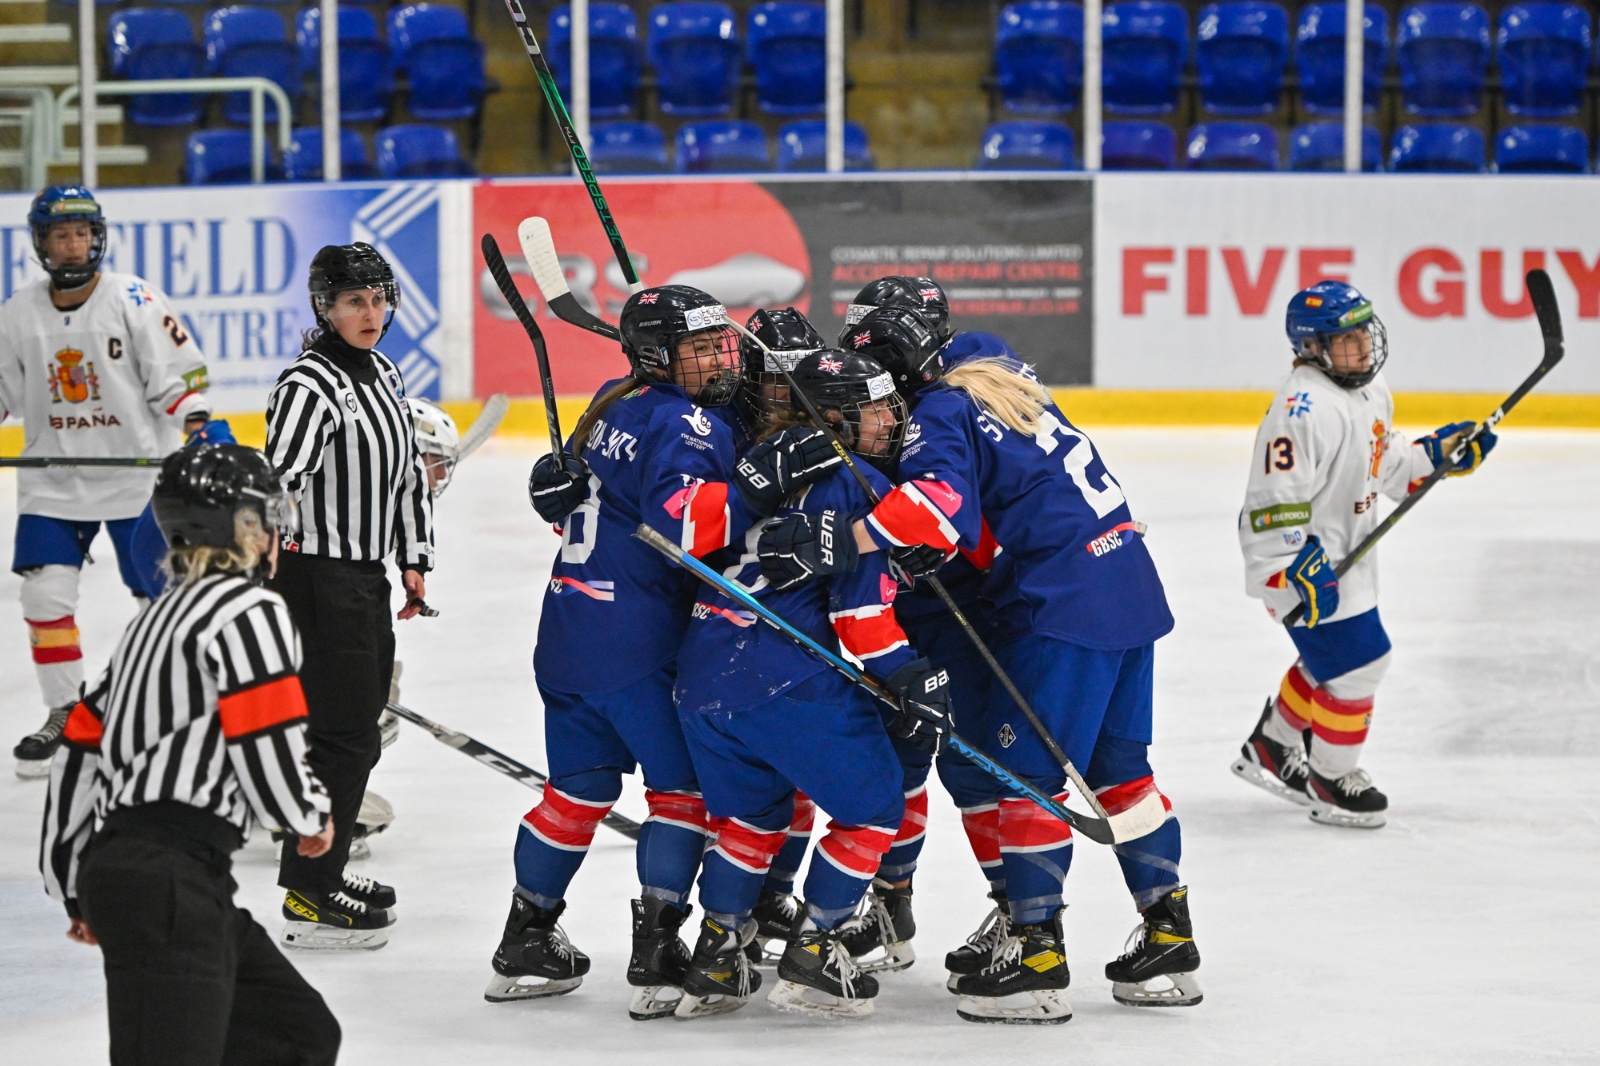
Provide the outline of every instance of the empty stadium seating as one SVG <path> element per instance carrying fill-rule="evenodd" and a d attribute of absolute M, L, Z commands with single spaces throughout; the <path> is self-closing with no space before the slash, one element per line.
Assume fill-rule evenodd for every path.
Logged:
<path fill-rule="evenodd" d="M 1212 122 L 1197 125 L 1190 130 L 1186 146 L 1187 167 L 1192 170 L 1265 171 L 1276 170 L 1279 166 L 1277 135 L 1272 126 L 1257 122 Z"/>
<path fill-rule="evenodd" d="M 1102 168 L 1106 170 L 1171 170 L 1177 167 L 1177 144 L 1176 135 L 1172 128 L 1162 123 L 1146 121 L 1106 121 L 1102 127 Z"/>
<path fill-rule="evenodd" d="M 665 173 L 672 169 L 667 154 L 665 137 L 659 127 L 650 122 L 617 121 L 597 124 L 591 130 L 592 144 L 588 153 L 594 172 L 601 174 Z"/>
<path fill-rule="evenodd" d="M 283 155 L 282 168 L 285 181 L 319 181 L 323 179 L 323 138 L 321 127 L 303 127 L 292 130 L 290 145 Z M 356 180 L 373 177 L 373 171 L 364 142 L 353 129 L 343 128 L 340 135 L 341 176 L 343 180 Z"/>
<path fill-rule="evenodd" d="M 376 139 L 378 176 L 387 178 L 471 176 L 476 170 L 462 158 L 455 135 L 447 128 L 418 124 L 406 124 L 389 127 L 379 131 Z"/>
<path fill-rule="evenodd" d="M 1292 133 L 1289 140 L 1288 170 L 1337 172 L 1344 170 L 1344 131 L 1341 122 L 1319 122 L 1300 125 Z M 1377 128 L 1364 125 L 1361 138 L 1361 169 L 1366 172 L 1377 172 L 1382 166 L 1382 141 Z"/>
<path fill-rule="evenodd" d="M 1287 11 L 1279 4 L 1254 0 L 1234 0 L 1208 5 L 1201 12 L 1197 27 L 1196 62 L 1202 105 L 1206 110 L 1219 114 L 1237 115 L 1267 113 L 1276 107 L 1289 52 Z"/>
<path fill-rule="evenodd" d="M 235 5 L 214 10 L 207 15 L 204 26 L 204 42 L 210 75 L 222 77 L 262 77 L 274 81 L 288 96 L 292 114 L 302 91 L 298 50 L 291 44 L 283 15 L 265 6 Z M 238 92 L 224 95 L 223 114 L 227 122 L 249 123 L 251 115 L 250 93 Z M 267 121 L 276 121 L 276 104 L 269 96 L 264 103 Z"/>
<path fill-rule="evenodd" d="M 1301 9 L 1297 27 L 1295 61 L 1302 102 L 1307 111 L 1314 113 L 1338 112 L 1343 110 L 1345 81 L 1345 26 L 1347 7 L 1343 2 L 1310 3 Z M 1371 111 L 1377 108 L 1389 55 L 1387 12 L 1375 3 L 1365 3 L 1363 11 L 1364 38 L 1362 88 L 1364 109 Z"/>
<path fill-rule="evenodd" d="M 1592 34 L 1590 13 L 1577 3 L 1538 3 L 1513 4 L 1502 10 L 1497 35 L 1499 64 L 1506 107 L 1512 114 L 1542 117 L 1577 114 L 1592 56 Z"/>
<path fill-rule="evenodd" d="M 1489 17 L 1483 8 L 1475 4 L 1445 2 L 1412 4 L 1401 13 L 1396 49 L 1403 101 L 1408 112 L 1426 116 L 1466 116 L 1479 110 L 1490 57 Z"/>
<path fill-rule="evenodd" d="M 1582 174 L 1589 172 L 1589 141 L 1583 131 L 1574 127 L 1558 126 L 1542 126 L 1522 127 L 1514 126 L 1501 131 L 1495 143 L 1495 169 L 1500 173 L 1553 173 Z"/>
<path fill-rule="evenodd" d="M 772 169 L 772 161 L 765 134 L 757 123 L 741 120 L 709 120 L 685 123 L 679 130 L 676 139 L 675 168 L 679 173 L 724 173 L 768 171 Z"/>
<path fill-rule="evenodd" d="M 205 53 L 197 42 L 188 17 L 181 11 L 171 8 L 136 8 L 121 8 L 112 15 L 107 30 L 111 77 L 129 80 L 147 80 L 198 77 L 205 71 Z M 203 98 L 188 94 L 164 94 L 160 95 L 135 95 L 128 98 L 128 117 L 134 124 L 149 126 L 176 126 L 192 124 L 198 120 L 203 110 Z"/>
<path fill-rule="evenodd" d="M 1389 168 L 1396 172 L 1476 173 L 1483 171 L 1485 164 L 1485 141 L 1482 132 L 1474 127 L 1456 124 L 1403 125 L 1396 131 L 1390 153 Z"/>
<path fill-rule="evenodd" d="M 409 82 L 408 107 L 413 116 L 427 120 L 454 120 L 476 116 L 487 88 L 483 44 L 473 39 L 463 11 L 459 8 L 429 3 L 415 3 L 392 8 L 389 14 L 389 40 L 396 69 L 404 73 Z"/>
<path fill-rule="evenodd" d="M 389 111 L 394 84 L 388 45 L 380 39 L 376 19 L 369 9 L 342 3 L 338 9 L 339 35 L 339 101 L 341 118 L 348 122 L 382 121 Z M 302 72 L 317 77 L 320 71 L 321 11 L 317 6 L 302 9 L 297 21 L 296 34 Z"/>
<path fill-rule="evenodd" d="M 721 3 L 678 2 L 658 4 L 650 13 L 647 52 L 658 81 L 658 102 L 662 113 L 684 117 L 708 117 L 726 115 L 732 111 L 742 57 L 733 8 Z"/>
<path fill-rule="evenodd" d="M 620 118 L 632 112 L 641 80 L 641 52 L 636 15 L 630 5 L 622 3 L 596 2 L 589 4 L 589 103 L 591 118 Z M 547 27 L 546 53 L 563 99 L 572 100 L 571 65 L 572 20 L 570 5 L 560 5 L 551 12 Z"/>
<path fill-rule="evenodd" d="M 777 141 L 778 147 L 777 168 L 781 172 L 820 171 L 825 170 L 825 119 L 807 119 L 788 122 L 778 130 Z M 866 129 L 857 123 L 846 121 L 843 133 L 844 167 L 847 171 L 872 170 L 875 166 Z"/>
<path fill-rule="evenodd" d="M 1004 108 L 1021 113 L 1052 114 L 1074 110 L 1078 105 L 1082 79 L 1083 10 L 1080 4 L 1054 0 L 1027 0 L 1007 5 L 1000 14 L 996 35 L 994 57 L 996 82 Z"/>
<path fill-rule="evenodd" d="M 1107 5 L 1103 18 L 1103 98 L 1108 111 L 1131 114 L 1167 113 L 1176 107 L 1181 78 L 1187 61 L 1189 44 L 1188 17 L 1183 6 L 1170 0 L 1127 0 Z"/>
<path fill-rule="evenodd" d="M 825 102 L 826 42 L 826 11 L 823 3 L 795 0 L 778 0 L 759 4 L 751 9 L 747 24 L 747 54 L 755 76 L 757 107 L 765 113 L 784 116 L 820 114 Z"/>
<path fill-rule="evenodd" d="M 978 160 L 978 168 L 989 170 L 1068 169 L 1076 166 L 1073 136 L 1070 129 L 1062 123 L 1033 120 L 1013 120 L 993 123 L 984 134 Z"/>
<path fill-rule="evenodd" d="M 192 132 L 186 141 L 183 179 L 186 184 L 199 185 L 245 183 L 251 181 L 251 135 L 249 131 L 238 129 L 217 129 Z M 270 152 L 268 152 L 268 181 L 274 176 L 270 164 Z"/>

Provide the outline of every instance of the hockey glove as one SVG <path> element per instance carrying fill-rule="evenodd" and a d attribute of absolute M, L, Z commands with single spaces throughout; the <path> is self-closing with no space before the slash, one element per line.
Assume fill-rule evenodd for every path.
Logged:
<path fill-rule="evenodd" d="M 951 702 L 948 671 L 935 667 L 924 657 L 903 666 L 886 679 L 885 685 L 898 698 L 899 710 L 887 725 L 891 735 L 922 750 L 935 751 L 952 728 Z"/>
<path fill-rule="evenodd" d="M 953 554 L 931 545 L 911 545 L 889 549 L 889 572 L 904 591 L 912 591 L 917 580 L 934 575 Z"/>
<path fill-rule="evenodd" d="M 793 425 L 768 439 L 755 444 L 737 464 L 734 481 L 743 499 L 756 515 L 766 517 L 774 514 L 784 499 L 797 489 L 817 481 L 842 461 L 827 435 L 817 429 Z"/>
<path fill-rule="evenodd" d="M 757 554 L 762 573 L 775 590 L 787 589 L 812 578 L 848 572 L 856 566 L 858 552 L 850 519 L 834 510 L 825 510 L 816 515 L 797 513 L 770 520 L 763 529 L 757 541 Z"/>
<path fill-rule="evenodd" d="M 1297 593 L 1305 608 L 1304 623 L 1307 628 L 1312 628 L 1336 612 L 1339 601 L 1338 577 L 1318 538 L 1314 535 L 1308 537 L 1304 545 L 1289 566 L 1267 583 L 1274 587 L 1290 587 Z"/>
<path fill-rule="evenodd" d="M 1470 436 L 1476 427 L 1475 423 L 1469 421 L 1448 424 L 1419 439 L 1415 443 L 1422 448 L 1435 469 L 1448 461 L 1452 453 L 1464 436 Z M 1446 476 L 1463 476 L 1472 472 L 1487 458 L 1497 442 L 1497 435 L 1486 429 L 1482 434 L 1471 440 L 1461 458 L 1451 467 Z"/>
<path fill-rule="evenodd" d="M 221 418 L 204 422 L 189 432 L 185 440 L 185 447 L 197 446 L 203 444 L 228 444 L 237 443 L 229 423 Z"/>
<path fill-rule="evenodd" d="M 584 461 L 563 451 L 559 455 L 548 454 L 539 458 L 533 466 L 528 483 L 528 492 L 531 505 L 544 521 L 554 524 L 561 523 L 586 500 L 589 494 L 589 469 Z"/>

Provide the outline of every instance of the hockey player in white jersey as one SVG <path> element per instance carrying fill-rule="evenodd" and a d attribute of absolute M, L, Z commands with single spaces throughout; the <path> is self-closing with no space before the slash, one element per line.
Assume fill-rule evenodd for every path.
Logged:
<path fill-rule="evenodd" d="M 1272 618 L 1280 623 L 1301 604 L 1305 617 L 1287 630 L 1299 653 L 1231 768 L 1241 778 L 1310 809 L 1310 817 L 1319 823 L 1371 828 L 1385 824 L 1387 800 L 1358 765 L 1372 716 L 1375 691 L 1390 662 L 1390 642 L 1379 617 L 1376 557 L 1370 552 L 1339 578 L 1333 569 L 1377 526 L 1379 494 L 1398 500 L 1449 457 L 1461 435 L 1475 429 L 1472 422 L 1451 423 L 1413 442 L 1393 429 L 1393 398 L 1381 372 L 1388 353 L 1386 332 L 1372 305 L 1356 288 L 1342 282 L 1321 281 L 1291 298 L 1285 323 L 1296 361 L 1257 432 L 1245 504 L 1237 520 L 1248 594 L 1262 600 Z M 1450 472 L 1452 477 L 1474 471 L 1495 445 L 1495 434 L 1485 431 Z"/>
<path fill-rule="evenodd" d="M 34 249 L 48 277 L 22 287 L 0 309 L 0 406 L 25 420 L 25 457 L 162 457 L 178 446 L 181 430 L 200 428 L 209 415 L 204 357 L 163 296 L 139 276 L 100 270 L 108 239 L 102 209 L 83 185 L 49 186 L 34 199 L 28 217 Z M 44 776 L 84 678 L 76 617 L 80 567 L 102 523 L 107 527 L 127 587 L 139 589 L 129 545 L 135 523 L 150 497 L 157 470 L 56 467 L 18 470 L 18 519 L 12 569 L 22 576 L 21 601 L 48 719 L 14 748 L 19 776 Z"/>

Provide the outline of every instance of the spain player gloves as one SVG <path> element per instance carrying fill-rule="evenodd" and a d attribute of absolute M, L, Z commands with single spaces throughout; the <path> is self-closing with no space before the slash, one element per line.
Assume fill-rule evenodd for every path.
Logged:
<path fill-rule="evenodd" d="M 1467 421 L 1450 423 L 1415 441 L 1416 445 L 1422 448 L 1435 469 L 1448 462 L 1452 453 L 1463 437 L 1471 434 L 1476 427 L 1475 423 Z M 1463 476 L 1472 472 L 1487 458 L 1497 442 L 1497 435 L 1488 429 L 1470 441 L 1462 456 L 1450 468 L 1446 476 Z"/>
<path fill-rule="evenodd" d="M 1337 612 L 1339 600 L 1338 578 L 1334 566 L 1315 535 L 1307 537 L 1306 542 L 1289 566 L 1269 579 L 1267 585 L 1273 588 L 1293 588 L 1305 607 L 1304 623 L 1310 629 Z"/>

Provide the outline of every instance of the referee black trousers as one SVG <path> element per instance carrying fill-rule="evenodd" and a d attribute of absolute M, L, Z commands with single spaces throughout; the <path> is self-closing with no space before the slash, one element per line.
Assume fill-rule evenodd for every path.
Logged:
<path fill-rule="evenodd" d="M 86 851 L 78 878 L 79 906 L 100 944 L 106 974 L 111 1066 L 319 1066 L 336 1063 L 341 1029 L 320 995 L 306 982 L 247 911 L 234 907 L 230 852 L 140 819 L 135 808 L 112 816 L 133 815 L 103 828 Z M 222 820 L 193 811 L 231 831 Z"/>
<path fill-rule="evenodd" d="M 383 563 L 357 562 L 283 551 L 273 586 L 286 602 L 301 637 L 303 661 L 300 676 L 308 707 L 308 760 L 330 795 L 335 832 L 332 848 L 317 860 L 298 856 L 292 837 L 282 847 L 278 882 L 283 888 L 325 894 L 339 890 L 356 820 L 369 776 L 381 749 L 378 720 L 387 701 L 393 669 L 395 645 L 389 602 L 390 588 Z"/>

